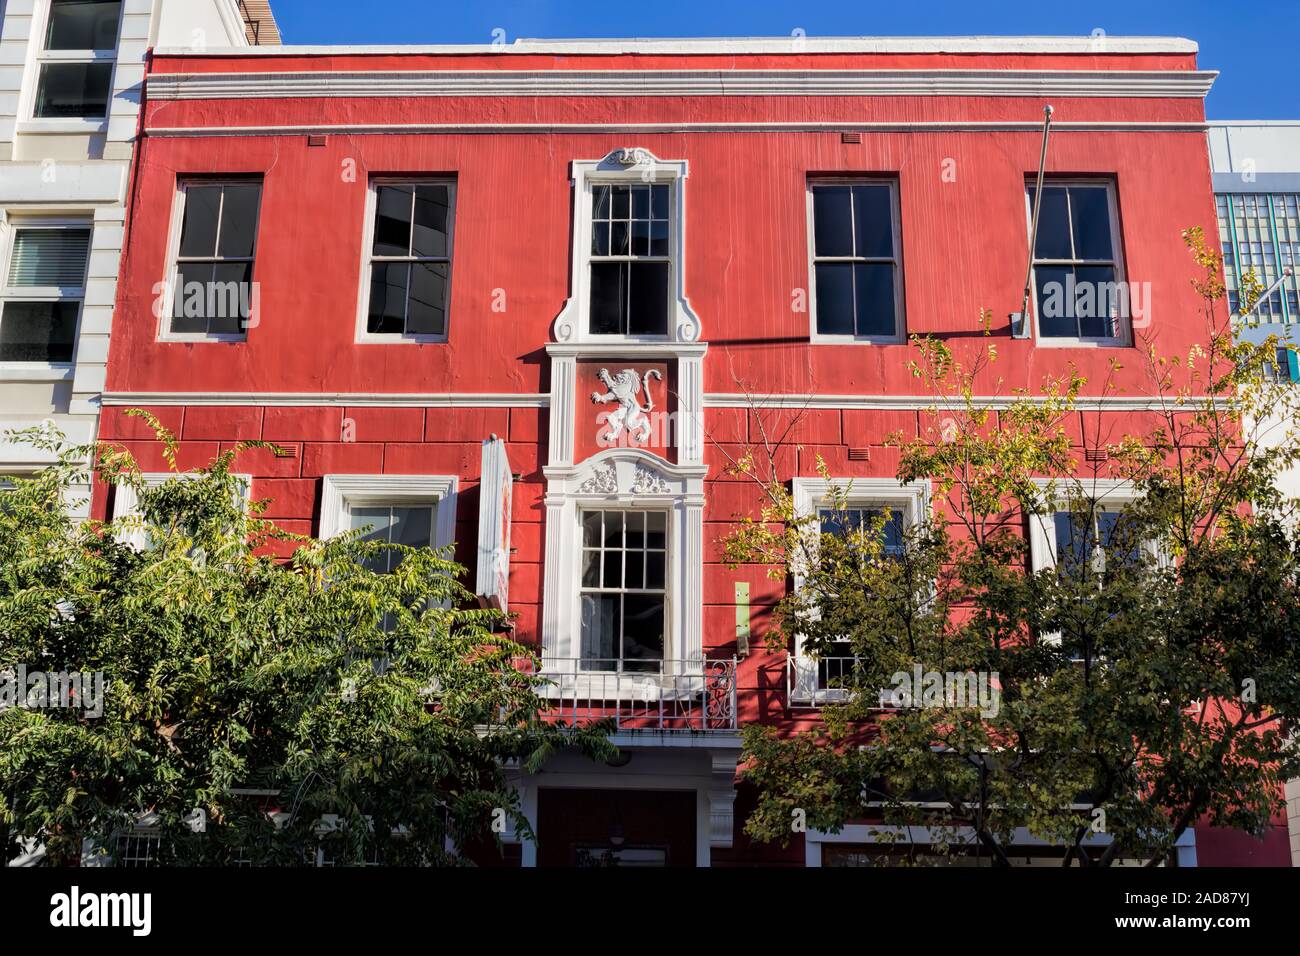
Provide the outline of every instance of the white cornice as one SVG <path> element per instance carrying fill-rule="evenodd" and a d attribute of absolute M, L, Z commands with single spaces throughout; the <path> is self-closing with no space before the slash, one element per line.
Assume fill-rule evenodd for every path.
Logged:
<path fill-rule="evenodd" d="M 587 123 L 493 123 L 297 125 L 154 127 L 147 130 L 147 135 L 166 138 L 274 136 L 323 133 L 349 135 L 491 134 L 504 135 L 622 133 L 628 135 L 689 132 L 759 133 L 837 132 L 954 132 L 1042 132 L 1042 119 L 1030 121 L 908 121 L 864 122 L 853 120 L 821 122 L 716 122 L 669 121 L 642 123 L 621 122 Z M 1208 127 L 1201 121 L 1160 122 L 1091 121 L 1053 122 L 1053 132 L 1204 132 Z"/>
<path fill-rule="evenodd" d="M 511 70 L 296 71 L 208 73 L 154 73 L 147 78 L 147 95 L 150 100 L 285 98 L 576 96 L 618 97 L 709 96 L 820 96 L 1205 97 L 1217 75 L 1216 71 L 1148 70 L 883 69 L 879 70 L 738 69 L 714 70 L 542 70 Z"/>
<path fill-rule="evenodd" d="M 513 43 L 362 46 L 283 46 L 204 49 L 201 57 L 258 56 L 282 56 L 411 55 L 619 55 L 623 54 L 678 55 L 850 54 L 1176 54 L 1194 54 L 1199 50 L 1196 41 L 1178 37 L 1144 36 L 1110 36 L 1101 34 L 1085 36 L 1024 36 L 810 37 L 806 36 L 702 38 L 516 39 Z M 193 48 L 159 48 L 157 56 L 196 56 Z"/>
<path fill-rule="evenodd" d="M 926 410 L 938 407 L 958 409 L 965 406 L 961 399 L 941 396 L 899 395 L 818 395 L 806 394 L 748 395 L 741 393 L 709 393 L 704 396 L 704 408 L 785 408 L 815 410 Z M 1076 410 L 1137 411 L 1155 411 L 1166 409 L 1192 410 L 1206 400 L 1206 396 L 1189 396 L 1184 404 L 1179 407 L 1173 398 L 1111 395 L 1075 398 L 1073 405 Z M 1040 404 L 1048 400 L 1039 396 L 976 395 L 971 398 L 971 405 L 982 408 L 1004 409 L 1020 403 Z"/>
<path fill-rule="evenodd" d="M 104 406 L 343 406 L 422 407 L 496 407 L 540 408 L 549 405 L 550 395 L 534 393 L 284 393 L 262 392 L 243 393 L 229 392 L 105 392 L 102 398 Z"/>

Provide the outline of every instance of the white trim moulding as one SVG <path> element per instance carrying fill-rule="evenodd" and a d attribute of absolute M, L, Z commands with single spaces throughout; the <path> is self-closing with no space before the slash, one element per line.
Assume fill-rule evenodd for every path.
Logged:
<path fill-rule="evenodd" d="M 181 392 L 106 392 L 101 399 L 105 406 L 155 405 L 160 406 L 337 406 L 430 407 L 472 407 L 543 408 L 549 405 L 549 394 L 525 393 L 441 393 L 417 394 L 353 393 L 233 393 Z"/>
<path fill-rule="evenodd" d="M 775 69 L 675 70 L 542 70 L 380 70 L 193 73 L 154 73 L 146 79 L 149 100 L 298 98 L 576 96 L 594 97 L 733 96 L 839 96 L 1168 97 L 1205 98 L 1218 74 L 1213 70 L 1076 70 L 942 69 L 820 70 Z"/>

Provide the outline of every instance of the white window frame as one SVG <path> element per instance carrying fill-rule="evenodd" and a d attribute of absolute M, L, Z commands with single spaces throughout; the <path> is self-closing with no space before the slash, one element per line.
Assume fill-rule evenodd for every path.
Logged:
<path fill-rule="evenodd" d="M 53 4 L 53 0 L 39 0 L 32 22 L 31 48 L 33 52 L 27 82 L 25 99 L 19 115 L 36 129 L 45 132 L 94 133 L 106 130 L 112 110 L 117 76 L 116 63 L 121 42 L 124 19 L 131 0 L 123 0 L 120 7 L 115 46 L 110 50 L 62 50 L 52 51 L 45 48 Z M 57 63 L 89 63 L 113 63 L 104 115 L 99 117 L 36 117 L 36 108 L 43 65 Z"/>
<path fill-rule="evenodd" d="M 685 186 L 688 173 L 688 162 L 661 160 L 648 150 L 636 146 L 613 150 L 601 160 L 573 162 L 573 246 L 571 252 L 571 296 L 554 322 L 553 335 L 559 343 L 602 344 L 644 343 L 649 344 L 696 342 L 700 336 L 700 323 L 685 295 Z M 637 185 L 641 184 L 667 185 L 669 189 L 669 270 L 668 309 L 665 334 L 595 334 L 590 331 L 590 281 L 593 187 L 597 185 Z"/>
<path fill-rule="evenodd" d="M 805 185 L 808 274 L 807 300 L 808 304 L 810 341 L 815 344 L 855 344 L 878 345 L 900 344 L 906 341 L 906 330 L 903 253 L 901 231 L 901 204 L 899 178 L 879 175 L 809 177 Z M 891 197 L 895 314 L 895 333 L 887 336 L 822 333 L 818 332 L 816 290 L 816 265 L 820 262 L 855 262 L 884 263 L 883 259 L 850 257 L 817 257 L 815 243 L 814 187 L 822 185 L 858 185 L 863 184 L 881 184 L 889 186 Z"/>
<path fill-rule="evenodd" d="M 76 328 L 73 340 L 73 353 L 68 362 L 14 361 L 0 362 L 0 379 L 7 379 L 14 373 L 29 378 L 35 371 L 41 378 L 62 379 L 76 366 L 90 261 L 93 252 L 94 236 L 94 224 L 91 218 L 10 216 L 0 220 L 0 287 L 0 314 L 4 303 L 23 301 L 31 302 L 74 301 L 78 303 Z M 42 230 L 86 230 L 90 233 L 86 257 L 86 268 L 80 287 L 36 287 L 8 286 L 8 279 L 17 231 Z"/>
<path fill-rule="evenodd" d="M 581 660 L 581 614 L 582 510 L 662 511 L 667 513 L 665 587 L 664 676 L 671 676 L 668 662 L 697 665 L 703 660 L 702 621 L 704 466 L 675 466 L 634 447 L 605 450 L 575 466 L 548 468 L 548 480 L 542 634 L 543 668 L 564 672 L 567 662 Z M 631 673 L 629 677 L 653 679 L 660 675 Z"/>
<path fill-rule="evenodd" d="M 792 478 L 792 493 L 794 512 L 800 518 L 817 518 L 821 509 L 835 506 L 837 492 L 842 492 L 842 501 L 847 507 L 888 511 L 902 515 L 905 532 L 922 526 L 930 520 L 931 484 L 927 478 L 904 483 L 892 478 L 833 477 L 828 480 L 821 478 Z M 845 699 L 843 688 L 821 688 L 818 673 L 818 659 L 804 652 L 802 636 L 796 633 L 792 653 L 794 672 L 790 687 L 791 699 L 802 703 L 827 703 Z M 805 576 L 797 570 L 797 561 L 793 584 L 797 591 L 804 586 Z M 814 526 L 820 531 L 820 521 Z"/>
<path fill-rule="evenodd" d="M 1090 348 L 1122 348 L 1132 343 L 1132 315 L 1118 318 L 1120 335 L 1107 338 L 1083 338 L 1076 336 L 1045 336 L 1041 333 L 1037 295 L 1037 268 L 1040 263 L 1031 247 L 1029 254 L 1033 263 L 1031 279 L 1029 307 L 1034 317 L 1034 333 L 1036 345 L 1044 347 Z M 1112 264 L 1117 285 L 1126 282 L 1125 258 L 1118 209 L 1117 184 L 1114 179 L 1103 177 L 1055 178 L 1049 177 L 1044 180 L 1043 187 L 1102 186 L 1106 188 L 1113 257 Z M 1026 237 L 1027 246 L 1032 233 L 1033 203 L 1029 194 L 1035 183 L 1026 181 L 1024 191 L 1027 230 Z M 1084 266 L 1091 264 L 1106 265 L 1102 260 L 1044 260 L 1043 265 Z"/>
<path fill-rule="evenodd" d="M 162 312 L 158 317 L 158 341 L 173 342 L 246 342 L 250 323 L 245 323 L 244 331 L 232 333 L 188 332 L 174 332 L 172 326 L 176 296 L 183 293 L 178 284 L 181 239 L 188 191 L 190 187 L 220 186 L 257 184 L 260 189 L 257 213 L 253 228 L 254 237 L 252 255 L 248 260 L 252 265 L 250 283 L 256 283 L 262 209 L 265 198 L 265 178 L 259 175 L 245 177 L 225 176 L 206 178 L 202 176 L 178 176 L 175 188 L 167 251 L 166 270 L 162 298 L 158 300 Z M 231 257 L 230 262 L 244 262 L 245 257 Z M 218 244 L 220 240 L 220 220 L 218 226 Z"/>
<path fill-rule="evenodd" d="M 653 595 L 662 594 L 664 606 L 664 646 L 661 661 L 665 666 L 676 659 L 670 654 L 669 630 L 673 609 L 671 597 L 672 576 L 671 572 L 672 562 L 671 542 L 672 508 L 662 503 L 658 505 L 642 503 L 631 505 L 619 502 L 604 502 L 597 504 L 581 504 L 576 509 L 576 518 L 579 522 L 578 563 L 576 578 L 579 609 L 577 619 L 579 630 L 578 640 L 579 662 L 587 660 L 582 654 L 581 614 L 582 598 L 585 594 L 612 594 L 622 598 L 628 595 Z M 594 512 L 627 514 L 634 513 L 648 514 L 653 513 L 665 515 L 665 554 L 664 585 L 662 589 L 628 589 L 624 583 L 615 588 L 603 587 L 589 588 L 582 583 L 583 552 L 587 550 L 581 537 L 584 533 L 582 516 Z M 591 673 L 620 673 L 635 677 L 655 673 L 650 671 L 627 670 L 621 644 L 621 632 L 618 658 L 598 660 L 615 660 L 618 666 L 613 670 L 592 669 Z M 626 542 L 619 550 L 627 554 Z"/>
<path fill-rule="evenodd" d="M 458 192 L 457 177 L 431 175 L 427 176 L 375 176 L 370 179 L 367 189 L 363 230 L 356 330 L 356 342 L 368 344 L 434 344 L 447 342 L 450 335 L 455 233 Z M 368 331 L 368 314 L 370 301 L 372 264 L 376 262 L 440 262 L 444 257 L 448 267 L 446 297 L 444 305 L 444 330 L 443 334 L 419 333 L 372 333 Z M 447 256 L 424 259 L 413 259 L 402 257 L 374 257 L 373 248 L 378 190 L 383 185 L 447 185 L 449 192 L 447 243 Z"/>
<path fill-rule="evenodd" d="M 114 521 L 139 515 L 139 497 L 135 488 L 125 484 L 115 485 L 113 516 Z M 193 472 L 144 472 L 140 476 L 143 485 L 146 490 L 158 487 L 173 479 L 194 480 L 199 476 Z M 119 539 L 123 543 L 143 551 L 148 545 L 143 528 L 123 532 Z M 246 507 L 251 501 L 252 483 L 253 479 L 251 475 L 242 473 L 231 473 L 240 482 L 243 501 Z"/>
<path fill-rule="evenodd" d="M 1058 563 L 1055 535 L 1055 515 L 1068 508 L 1070 488 L 1063 482 L 1049 479 L 1035 479 L 1040 492 L 1040 512 L 1028 516 L 1031 572 L 1035 573 L 1056 568 Z M 1140 497 L 1131 480 L 1120 479 L 1082 478 L 1077 487 L 1090 499 L 1107 508 L 1123 508 Z M 1173 558 L 1155 542 L 1144 541 L 1141 547 L 1162 566 L 1167 566 Z M 1059 631 L 1039 633 L 1038 639 L 1047 644 L 1061 645 L 1062 636 Z"/>
<path fill-rule="evenodd" d="M 457 502 L 458 478 L 450 475 L 363 475 L 331 474 L 323 478 L 319 536 L 324 540 L 350 530 L 351 508 L 371 506 L 432 506 L 435 510 L 431 545 L 435 550 L 454 544 Z"/>

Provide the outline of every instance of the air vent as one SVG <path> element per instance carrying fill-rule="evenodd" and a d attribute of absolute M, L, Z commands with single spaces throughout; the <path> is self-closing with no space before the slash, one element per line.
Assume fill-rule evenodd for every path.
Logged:
<path fill-rule="evenodd" d="M 327 136 L 323 134 L 310 134 L 308 137 L 308 147 L 324 147 L 327 143 Z"/>
<path fill-rule="evenodd" d="M 298 457 L 299 447 L 296 443 L 283 446 L 277 446 L 275 450 L 275 457 L 280 458 L 294 458 Z"/>
<path fill-rule="evenodd" d="M 1108 460 L 1109 456 L 1107 449 L 1103 449 L 1089 448 L 1085 450 L 1085 459 L 1090 462 L 1104 462 Z"/>
<path fill-rule="evenodd" d="M 850 447 L 848 450 L 848 460 L 853 461 L 870 461 L 870 447 Z"/>
<path fill-rule="evenodd" d="M 845 132 L 841 134 L 841 140 L 842 144 L 861 144 L 861 134 L 854 132 Z"/>

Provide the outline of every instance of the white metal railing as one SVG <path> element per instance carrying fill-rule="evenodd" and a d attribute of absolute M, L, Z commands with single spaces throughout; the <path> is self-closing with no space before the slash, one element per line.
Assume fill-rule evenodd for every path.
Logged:
<path fill-rule="evenodd" d="M 847 701 L 852 691 L 845 688 L 853 685 L 853 673 L 859 659 L 853 657 L 828 657 L 814 658 L 791 654 L 787 658 L 787 700 L 792 709 L 821 707 L 826 704 Z"/>
<path fill-rule="evenodd" d="M 736 659 L 656 660 L 621 661 L 543 656 L 537 673 L 547 680 L 536 693 L 550 704 L 543 713 L 546 718 L 578 725 L 611 718 L 619 731 L 683 731 L 700 732 L 733 731 L 737 729 Z M 535 662 L 523 662 L 521 666 L 533 669 Z"/>

